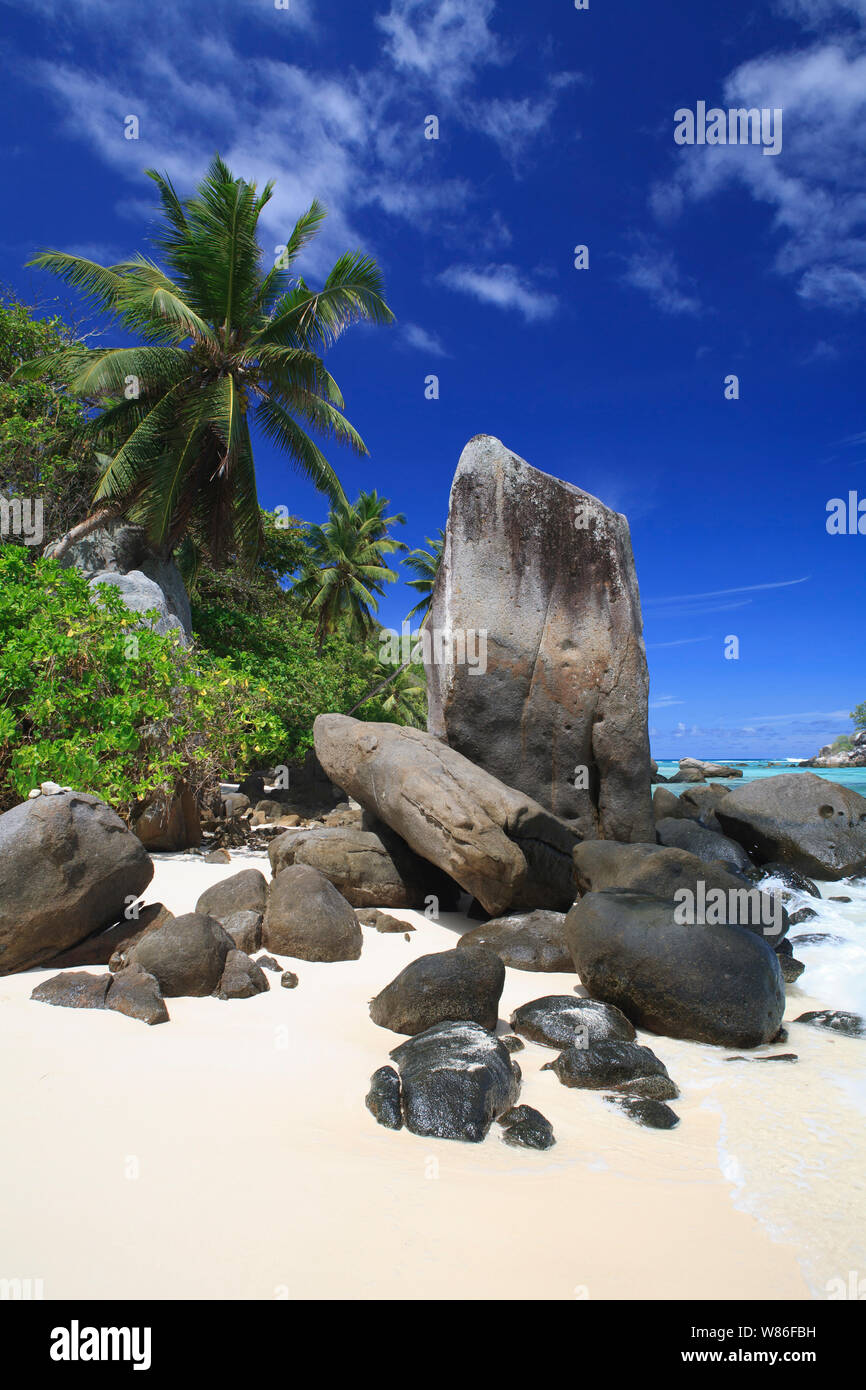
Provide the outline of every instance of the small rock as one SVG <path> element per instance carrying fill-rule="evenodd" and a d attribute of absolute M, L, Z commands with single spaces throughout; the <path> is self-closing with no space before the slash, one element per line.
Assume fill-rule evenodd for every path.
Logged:
<path fill-rule="evenodd" d="M 112 978 L 110 974 L 96 976 L 86 972 L 67 971 L 50 978 L 34 988 L 30 996 L 32 1000 L 62 1007 L 104 1009 L 109 986 Z"/>
<path fill-rule="evenodd" d="M 261 949 L 263 914 L 259 911 L 245 910 L 232 913 L 225 917 L 222 923 L 225 931 L 233 940 L 237 948 L 251 955 Z"/>
<path fill-rule="evenodd" d="M 677 1098 L 679 1092 L 661 1061 L 650 1049 L 635 1043 L 619 1041 L 602 1041 L 587 1047 L 569 1046 L 552 1062 L 545 1064 L 542 1070 L 552 1070 L 565 1086 L 591 1089 L 612 1090 L 645 1098 L 663 1100 Z"/>
<path fill-rule="evenodd" d="M 771 877 L 780 881 L 789 889 L 803 893 L 816 898 L 820 898 L 821 894 L 815 883 L 807 876 L 791 866 L 773 860 L 761 866 L 760 873 L 763 878 Z"/>
<path fill-rule="evenodd" d="M 852 899 L 848 896 L 841 895 L 839 896 L 834 896 L 830 897 L 829 901 L 846 904 L 847 903 L 851 903 Z"/>
<path fill-rule="evenodd" d="M 220 981 L 218 995 L 221 1000 L 249 998 L 267 991 L 269 987 L 266 976 L 257 963 L 240 950 L 232 950 L 227 953 L 223 974 Z"/>
<path fill-rule="evenodd" d="M 747 1057 L 740 1055 L 732 1056 L 725 1059 L 728 1062 L 740 1061 L 745 1062 L 785 1062 L 790 1063 L 799 1061 L 797 1054 L 789 1053 L 781 1053 L 768 1056 Z"/>
<path fill-rule="evenodd" d="M 133 964 L 109 976 L 111 982 L 107 995 L 105 1007 L 152 1026 L 171 1020 L 156 978 L 140 966 Z"/>
<path fill-rule="evenodd" d="M 804 1023 L 816 1027 L 833 1031 L 849 1037 L 866 1037 L 866 1021 L 859 1015 L 847 1012 L 832 1010 L 820 1010 L 818 1011 L 808 1011 L 798 1017 L 795 1022 Z"/>
<path fill-rule="evenodd" d="M 603 1098 L 606 1103 L 618 1107 L 632 1120 L 642 1126 L 664 1130 L 674 1129 L 680 1122 L 680 1117 L 666 1104 L 661 1100 L 615 1096 L 611 1095 Z"/>
<path fill-rule="evenodd" d="M 504 1129 L 502 1137 L 505 1142 L 516 1147 L 526 1147 L 544 1150 L 552 1147 L 555 1142 L 553 1128 L 549 1120 L 534 1108 L 526 1105 L 517 1105 L 500 1115 L 497 1121 Z"/>
<path fill-rule="evenodd" d="M 231 857 L 228 851 L 224 849 L 216 849 L 204 856 L 204 862 L 211 864 L 226 864 L 231 862 Z"/>
<path fill-rule="evenodd" d="M 584 1047 L 602 1041 L 634 1041 L 636 1034 L 634 1027 L 618 1008 L 595 1000 L 580 998 L 570 995 L 555 995 L 540 998 L 522 1005 L 515 1011 L 510 1020 L 512 1029 L 530 1040 L 552 1047 L 561 1048 L 580 1042 Z"/>
<path fill-rule="evenodd" d="M 514 1034 L 506 1034 L 501 1037 L 501 1041 L 511 1054 L 525 1049 L 525 1044 L 522 1038 Z"/>
<path fill-rule="evenodd" d="M 287 970 L 282 974 L 280 983 L 283 988 L 292 989 L 297 988 L 299 981 L 298 975 L 293 972 Z"/>
<path fill-rule="evenodd" d="M 809 933 L 801 934 L 791 938 L 792 945 L 807 946 L 823 944 L 845 944 L 845 939 L 839 936 L 826 932 Z"/>
<path fill-rule="evenodd" d="M 789 916 L 789 927 L 797 926 L 814 919 L 818 918 L 818 913 L 813 909 L 807 907 L 799 909 Z"/>
<path fill-rule="evenodd" d="M 376 1071 L 371 1078 L 370 1089 L 365 1100 L 365 1104 L 380 1125 L 393 1130 L 402 1129 L 403 1121 L 400 1103 L 400 1081 L 398 1073 L 393 1067 L 383 1066 Z"/>
<path fill-rule="evenodd" d="M 266 954 L 258 957 L 255 963 L 261 968 L 277 973 L 282 973 L 282 966 L 271 956 Z"/>
<path fill-rule="evenodd" d="M 779 953 L 778 957 L 783 979 L 787 983 L 793 983 L 800 978 L 806 968 L 804 963 L 796 959 L 791 955 Z"/>

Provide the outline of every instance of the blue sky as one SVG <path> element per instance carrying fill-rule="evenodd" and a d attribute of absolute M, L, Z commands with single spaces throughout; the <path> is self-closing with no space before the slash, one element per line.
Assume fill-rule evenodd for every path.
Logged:
<path fill-rule="evenodd" d="M 5 207 L 0 242 L 0 279 L 26 297 L 71 304 L 69 291 L 23 263 L 46 245 L 111 262 L 145 246 L 154 202 L 143 168 L 156 165 L 188 192 L 217 148 L 238 175 L 278 181 L 262 234 L 275 247 L 314 195 L 329 204 L 329 224 L 302 269 L 312 283 L 345 248 L 360 246 L 379 257 L 398 326 L 349 333 L 328 360 L 372 457 L 333 456 L 347 491 L 377 486 L 408 519 L 402 538 L 416 546 L 445 522 L 449 484 L 462 447 L 474 433 L 492 433 L 534 465 L 585 488 L 629 516 L 641 590 L 651 679 L 650 735 L 656 756 L 805 756 L 849 725 L 848 711 L 866 696 L 863 631 L 865 536 L 826 533 L 829 499 L 866 494 L 866 0 L 783 0 L 715 6 L 597 0 L 579 12 L 569 0 L 289 0 L 288 10 L 264 0 L 0 0 Z M 698 104 L 783 109 L 783 150 L 775 157 L 750 146 L 676 145 L 674 111 Z M 258 451 L 261 502 L 323 520 L 323 501 L 262 444 Z M 414 598 L 401 584 L 390 589 L 380 616 L 397 627 Z M 589 246 L 589 270 L 574 270 L 575 245 Z M 124 117 L 139 117 L 140 139 L 124 139 Z M 440 399 L 424 399 L 427 375 L 440 377 Z M 739 376 L 740 399 L 724 399 L 728 375 Z M 439 117 L 439 140 L 424 139 L 427 116 Z M 724 659 L 727 637 L 739 638 L 739 659 Z"/>

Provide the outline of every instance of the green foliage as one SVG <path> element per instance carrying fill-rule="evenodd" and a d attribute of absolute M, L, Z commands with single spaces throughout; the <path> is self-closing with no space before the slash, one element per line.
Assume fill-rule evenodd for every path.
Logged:
<path fill-rule="evenodd" d="M 866 729 L 866 700 L 853 709 L 850 717 L 855 725 L 855 729 L 859 730 Z"/>
<path fill-rule="evenodd" d="M 385 556 L 407 548 L 405 544 L 389 537 L 390 526 L 406 523 L 402 515 L 384 516 L 390 502 L 374 493 L 361 492 L 354 505 L 343 500 L 333 507 L 326 523 L 309 527 L 307 534 L 307 557 L 293 591 L 304 604 L 304 614 L 314 618 L 320 645 L 327 635 L 341 631 L 359 640 L 368 640 L 377 628 L 372 614 L 378 610 L 378 598 L 382 596 L 384 583 L 397 581 L 397 573 L 386 564 Z"/>
<path fill-rule="evenodd" d="M 420 548 L 409 553 L 404 563 L 416 575 L 415 579 L 408 581 L 408 586 L 422 594 L 421 600 L 412 608 L 407 616 L 407 621 L 413 617 L 423 614 L 425 621 L 429 611 L 436 579 L 442 559 L 445 537 L 444 531 L 439 527 L 437 538 L 425 537 L 430 550 L 426 551 Z"/>
<path fill-rule="evenodd" d="M 831 747 L 834 752 L 850 751 L 853 746 L 852 741 L 849 735 L 839 735 L 833 742 Z"/>
<path fill-rule="evenodd" d="M 102 409 L 88 428 L 107 458 L 94 501 L 116 505 L 146 526 L 153 542 L 171 552 L 187 532 L 217 566 L 232 552 L 247 565 L 253 564 L 261 539 L 250 423 L 252 419 L 298 470 L 337 503 L 343 491 L 330 464 L 307 430 L 366 454 L 366 446 L 345 415 L 342 395 L 320 355 L 354 322 L 392 323 L 376 261 L 360 252 L 347 252 L 337 261 L 320 290 L 312 290 L 293 269 L 300 252 L 320 230 L 326 210 L 316 201 L 292 229 L 277 263 L 267 264 L 257 238 L 258 220 L 273 191 L 235 177 L 217 156 L 193 197 L 181 201 L 168 178 L 148 170 L 160 193 L 163 220 L 155 248 L 168 272 L 142 254 L 110 267 L 57 251 L 42 252 L 33 263 L 55 273 L 86 294 L 143 343 L 135 347 L 90 349 L 75 343 L 41 354 L 22 372 L 32 379 L 48 374 L 65 381 L 71 393 L 97 400 Z"/>
<path fill-rule="evenodd" d="M 206 652 L 189 652 L 141 624 L 140 616 L 128 611 L 116 590 L 106 585 L 95 604 L 83 575 L 45 559 L 33 560 L 21 546 L 0 548 L 0 809 L 7 809 L 45 779 L 98 795 L 127 816 L 150 794 L 171 795 L 182 778 L 196 791 L 237 769 L 260 762 L 264 749 L 277 746 L 282 732 L 267 690 L 245 671 Z"/>
<path fill-rule="evenodd" d="M 10 380 L 20 364 L 37 356 L 57 352 L 72 343 L 71 331 L 56 314 L 46 319 L 34 317 L 34 310 L 8 294 L 0 296 L 0 492 L 7 497 L 43 498 L 45 535 L 62 533 L 85 515 L 98 478 L 98 467 L 92 445 L 79 434 L 86 417 L 81 403 L 69 395 L 61 381 L 49 374 L 40 381 Z"/>

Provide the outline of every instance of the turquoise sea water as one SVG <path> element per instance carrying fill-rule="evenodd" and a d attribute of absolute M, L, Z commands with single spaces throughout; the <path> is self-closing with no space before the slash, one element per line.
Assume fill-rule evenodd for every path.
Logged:
<path fill-rule="evenodd" d="M 856 1012 L 866 1017 L 866 874 L 855 879 L 815 882 L 821 893 L 820 900 L 805 894 L 796 894 L 786 904 L 790 913 L 804 907 L 811 908 L 818 915 L 812 920 L 790 930 L 795 956 L 807 966 L 796 985 L 788 987 L 789 1001 L 798 991 L 818 998 L 828 1007 Z M 742 768 L 743 779 L 712 779 L 733 789 L 748 782 L 789 772 L 812 771 L 829 781 L 866 795 L 866 768 L 846 769 L 799 769 L 794 765 L 768 761 L 713 757 L 705 760 Z M 659 772 L 667 778 L 679 769 L 676 761 L 659 761 Z M 825 940 L 808 944 L 796 941 L 797 936 L 827 933 Z M 669 789 L 676 793 L 682 792 L 688 784 L 673 784 Z M 839 897 L 851 898 L 847 903 L 831 901 Z M 864 1064 L 866 1060 L 866 1045 L 864 1041 Z"/>
<path fill-rule="evenodd" d="M 838 769 L 800 769 L 793 763 L 763 760 L 748 760 L 720 757 L 712 757 L 704 760 L 739 768 L 743 771 L 743 779 L 708 779 L 723 782 L 731 787 L 764 778 L 790 772 L 811 771 L 836 784 L 848 787 L 866 797 L 866 768 Z M 678 762 L 674 760 L 658 761 L 659 771 L 662 776 L 671 777 L 678 769 Z M 682 786 L 678 784 L 671 787 L 672 791 L 682 790 Z"/>

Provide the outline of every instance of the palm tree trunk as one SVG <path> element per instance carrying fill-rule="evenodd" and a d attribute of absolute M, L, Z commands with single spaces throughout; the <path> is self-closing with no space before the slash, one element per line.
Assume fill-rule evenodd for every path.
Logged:
<path fill-rule="evenodd" d="M 72 527 L 61 537 L 57 540 L 49 543 L 43 548 L 43 557 L 48 558 L 60 559 L 66 554 L 73 544 L 87 536 L 103 524 L 119 515 L 119 508 L 115 506 L 108 506 L 93 513 L 82 522 Z"/>

